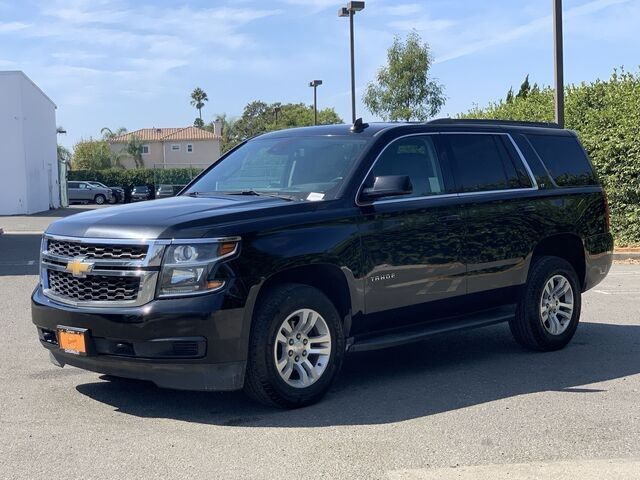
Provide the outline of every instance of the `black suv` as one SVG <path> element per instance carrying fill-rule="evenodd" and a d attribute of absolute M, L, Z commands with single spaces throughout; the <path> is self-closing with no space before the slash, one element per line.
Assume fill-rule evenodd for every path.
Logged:
<path fill-rule="evenodd" d="M 399 345 L 446 332 L 507 322 L 517 342 L 530 349 L 548 351 L 563 348 L 574 335 L 579 321 L 582 293 L 602 280 L 610 269 L 612 245 L 606 196 L 576 135 L 551 124 L 441 120 L 422 124 L 362 124 L 303 128 L 269 133 L 239 145 L 193 181 L 180 195 L 142 206 L 128 205 L 78 214 L 53 223 L 44 235 L 40 283 L 32 296 L 32 314 L 41 342 L 57 366 L 67 364 L 116 376 L 150 380 L 162 387 L 203 390 L 243 389 L 260 402 L 294 408 L 319 400 L 337 376 L 345 354 Z"/>

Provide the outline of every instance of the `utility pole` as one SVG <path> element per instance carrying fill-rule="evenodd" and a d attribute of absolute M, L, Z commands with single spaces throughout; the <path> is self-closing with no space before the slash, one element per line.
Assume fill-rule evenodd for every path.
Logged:
<path fill-rule="evenodd" d="M 565 125 L 564 110 L 564 91 L 563 50 L 563 21 L 562 0 L 553 0 L 554 40 L 554 55 L 555 65 L 554 69 L 555 85 L 555 122 L 563 129 Z"/>
<path fill-rule="evenodd" d="M 354 16 L 356 12 L 361 11 L 365 8 L 365 1 L 349 1 L 347 6 L 339 9 L 338 16 L 341 17 L 349 17 L 350 33 L 350 57 L 351 79 L 351 99 L 352 123 L 355 123 L 356 117 L 355 79 L 354 36 Z"/>
<path fill-rule="evenodd" d="M 317 87 L 323 84 L 322 80 L 311 80 L 313 81 L 309 82 L 309 87 L 313 88 L 314 101 L 313 106 L 314 104 L 314 125 L 317 125 Z"/>

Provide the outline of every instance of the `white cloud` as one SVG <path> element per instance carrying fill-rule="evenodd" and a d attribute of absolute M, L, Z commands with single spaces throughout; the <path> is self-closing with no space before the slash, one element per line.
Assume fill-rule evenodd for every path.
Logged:
<path fill-rule="evenodd" d="M 4 23 L 0 22 L 0 34 L 5 33 L 15 32 L 29 28 L 29 24 L 21 22 L 8 22 Z"/>
<path fill-rule="evenodd" d="M 540 31 L 551 28 L 552 20 L 551 14 L 543 17 L 531 20 L 524 24 L 503 31 L 495 26 L 492 30 L 496 32 L 485 37 L 472 40 L 465 44 L 440 54 L 436 59 L 436 63 L 440 63 L 455 59 L 481 51 L 491 47 L 511 42 L 517 39 L 522 38 Z M 593 0 L 585 3 L 565 10 L 564 14 L 565 20 L 569 19 L 593 14 L 615 5 L 624 4 L 632 0 Z M 491 28 L 484 28 L 480 24 L 480 29 L 486 31 L 491 31 Z"/>

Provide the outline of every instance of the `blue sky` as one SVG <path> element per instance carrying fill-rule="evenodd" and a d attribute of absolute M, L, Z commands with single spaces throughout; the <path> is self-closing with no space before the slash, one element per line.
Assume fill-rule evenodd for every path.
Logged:
<path fill-rule="evenodd" d="M 129 128 L 186 126 L 192 123 L 197 113 L 189 104 L 189 93 L 196 85 L 203 88 L 211 98 L 203 113 L 207 121 L 223 111 L 232 117 L 240 115 L 245 104 L 252 100 L 311 103 L 312 93 L 307 81 L 318 77 L 325 82 L 319 89 L 319 107 L 333 106 L 344 119 L 350 118 L 348 46 L 348 21 L 337 17 L 337 8 L 346 1 L 320 0 L 223 0 L 180 2 L 165 0 L 0 0 L 0 70 L 23 70 L 58 104 L 57 121 L 69 131 L 60 142 L 71 147 L 79 138 L 97 137 L 102 126 Z M 431 73 L 445 85 L 448 100 L 441 114 L 453 115 L 504 96 L 510 86 L 517 88 L 527 72 L 539 84 L 553 83 L 551 0 L 367 0 L 366 9 L 356 16 L 357 98 L 385 60 L 386 50 L 395 35 L 405 35 L 412 27 L 431 45 L 436 62 Z M 640 0 L 565 0 L 565 72 L 568 83 L 607 78 L 614 68 L 622 65 L 633 71 L 640 65 Z M 373 119 L 360 104 L 359 113 L 366 119 Z"/>

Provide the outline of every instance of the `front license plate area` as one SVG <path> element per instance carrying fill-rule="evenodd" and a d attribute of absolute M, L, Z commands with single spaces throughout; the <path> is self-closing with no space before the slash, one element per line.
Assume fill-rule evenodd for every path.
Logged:
<path fill-rule="evenodd" d="M 71 327 L 57 326 L 58 346 L 67 353 L 78 355 L 87 355 L 88 337 L 89 339 L 88 329 L 86 329 Z"/>

